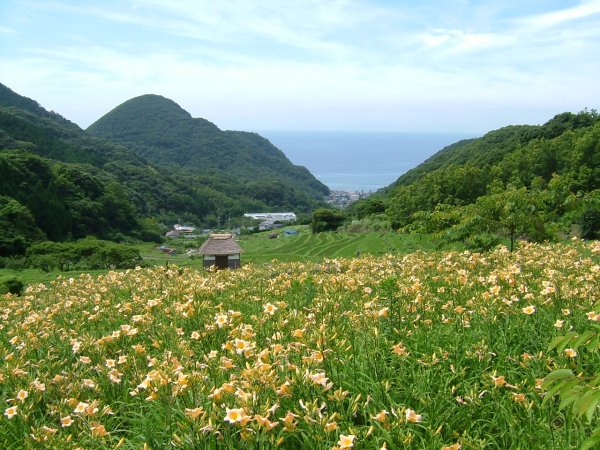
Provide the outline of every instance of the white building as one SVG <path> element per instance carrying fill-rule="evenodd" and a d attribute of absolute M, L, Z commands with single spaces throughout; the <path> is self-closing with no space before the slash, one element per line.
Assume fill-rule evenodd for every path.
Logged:
<path fill-rule="evenodd" d="M 248 217 L 256 220 L 269 221 L 293 221 L 297 220 L 295 213 L 291 212 L 282 212 L 280 213 L 248 213 L 244 214 L 244 217 Z"/>
<path fill-rule="evenodd" d="M 187 225 L 185 225 L 175 224 L 173 228 L 174 228 L 174 230 L 179 232 L 182 233 L 192 233 L 195 231 L 195 227 Z"/>

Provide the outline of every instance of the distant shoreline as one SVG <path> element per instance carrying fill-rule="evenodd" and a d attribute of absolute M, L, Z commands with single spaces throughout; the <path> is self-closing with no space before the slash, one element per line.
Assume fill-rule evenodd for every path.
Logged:
<path fill-rule="evenodd" d="M 306 167 L 316 178 L 332 190 L 348 192 L 374 192 L 393 183 L 402 175 L 445 147 L 471 136 L 461 133 L 341 132 L 303 132 L 264 131 L 260 134 L 282 151 L 293 164 Z"/>

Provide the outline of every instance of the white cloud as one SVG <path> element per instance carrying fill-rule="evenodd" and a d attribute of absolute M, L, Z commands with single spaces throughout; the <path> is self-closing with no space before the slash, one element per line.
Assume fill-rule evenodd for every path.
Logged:
<path fill-rule="evenodd" d="M 137 26 L 152 31 L 160 42 L 159 36 L 163 35 L 194 40 L 198 46 L 216 46 L 228 48 L 230 52 L 237 47 L 241 48 L 240 55 L 244 55 L 244 50 L 261 51 L 269 57 L 268 46 L 279 46 L 277 57 L 289 51 L 302 50 L 312 53 L 313 57 L 325 56 L 330 57 L 347 55 L 347 45 L 343 41 L 360 25 L 380 14 L 378 8 L 364 8 L 351 1 L 323 2 L 315 0 L 282 2 L 263 1 L 230 1 L 226 2 L 145 0 L 133 2 L 133 6 L 108 4 L 95 6 L 66 3 L 50 3 L 46 5 L 48 9 L 109 22 Z M 349 34 L 344 36 L 344 30 Z"/>
<path fill-rule="evenodd" d="M 518 19 L 516 22 L 524 26 L 539 28 L 545 28 L 558 26 L 568 22 L 591 17 L 600 14 L 600 2 L 596 0 L 585 2 L 573 7 L 551 12 L 534 15 Z"/>
<path fill-rule="evenodd" d="M 440 48 L 446 51 L 453 52 L 464 52 L 477 51 L 509 45 L 513 45 L 517 42 L 514 37 L 497 33 L 478 33 L 459 30 L 455 30 L 435 29 L 428 33 L 421 34 L 420 38 L 426 48 Z"/>
<path fill-rule="evenodd" d="M 567 108 L 599 107 L 600 94 L 596 78 L 600 65 L 596 57 L 600 28 L 592 25 L 596 3 L 585 3 L 563 11 L 561 22 L 551 13 L 520 18 L 505 15 L 505 10 L 481 6 L 474 2 L 458 2 L 457 12 L 446 6 L 361 0 L 324 2 L 316 0 L 282 2 L 233 0 L 229 2 L 150 0 L 130 2 L 99 2 L 95 5 L 64 2 L 39 3 L 40 17 L 56 17 L 52 33 L 23 42 L 14 38 L 16 57 L 5 58 L 0 47 L 0 82 L 85 126 L 128 98 L 150 92 L 170 97 L 196 117 L 204 117 L 227 129 L 314 128 L 473 130 L 485 128 L 499 110 L 507 118 L 511 108 L 517 112 L 539 111 L 541 106 L 555 113 Z M 90 27 L 81 29 L 71 24 L 89 21 Z M 587 17 L 585 24 L 564 17 Z M 533 24 L 556 24 L 542 29 Z M 94 34 L 95 29 L 111 31 Z"/>

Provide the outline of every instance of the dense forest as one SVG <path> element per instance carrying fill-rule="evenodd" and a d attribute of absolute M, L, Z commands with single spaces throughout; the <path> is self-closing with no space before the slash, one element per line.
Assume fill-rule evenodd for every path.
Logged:
<path fill-rule="evenodd" d="M 540 126 L 510 126 L 490 132 L 481 138 L 460 141 L 443 149 L 417 167 L 403 175 L 394 183 L 374 196 L 353 205 L 352 212 L 359 217 L 385 215 L 396 229 L 436 234 L 450 241 L 460 241 L 475 249 L 488 248 L 507 238 L 512 249 L 516 240 L 522 238 L 538 241 L 549 240 L 573 234 L 588 238 L 600 238 L 600 117 L 595 110 L 577 113 L 562 113 Z"/>
<path fill-rule="evenodd" d="M 290 209 L 306 209 L 316 199 L 322 199 L 330 190 L 315 178 L 306 168 L 293 165 L 287 158 L 284 153 L 258 134 L 238 131 L 223 131 L 206 119 L 194 118 L 173 101 L 157 95 L 144 95 L 124 102 L 90 126 L 87 131 L 93 135 L 123 144 L 141 157 L 162 168 L 174 168 L 180 173 L 184 171 L 202 175 L 200 179 L 203 184 L 235 197 L 248 197 L 260 200 L 270 206 L 288 205 Z"/>
<path fill-rule="evenodd" d="M 117 143 L 91 134 L 54 112 L 47 111 L 33 100 L 20 96 L 0 83 L 0 222 L 3 232 L 0 236 L 0 256 L 23 254 L 32 243 L 47 239 L 54 241 L 74 240 L 90 236 L 111 240 L 158 239 L 163 232 L 159 224 L 171 225 L 177 222 L 189 222 L 199 226 L 216 226 L 220 216 L 239 216 L 250 210 L 292 210 L 307 213 L 320 203 L 329 190 L 304 168 L 295 166 L 277 149 L 257 134 L 222 131 L 204 119 L 193 119 L 171 101 L 157 96 L 146 96 L 126 104 L 140 106 L 148 117 L 134 110 L 122 127 L 133 135 L 141 136 L 146 140 Z M 99 134 L 100 123 L 114 124 L 114 112 L 107 115 L 91 129 Z"/>

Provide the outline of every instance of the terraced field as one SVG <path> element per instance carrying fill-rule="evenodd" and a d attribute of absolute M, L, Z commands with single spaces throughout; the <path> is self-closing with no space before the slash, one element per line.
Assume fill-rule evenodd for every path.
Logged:
<path fill-rule="evenodd" d="M 433 250 L 436 244 L 431 239 L 414 235 L 404 235 L 392 232 L 348 233 L 337 233 L 331 232 L 312 234 L 308 226 L 290 227 L 299 231 L 298 236 L 285 236 L 281 230 L 277 239 L 269 239 L 269 232 L 240 237 L 240 244 L 244 250 L 242 257 L 242 264 L 256 263 L 261 264 L 276 260 L 282 262 L 318 262 L 328 258 L 350 258 L 365 254 L 380 255 L 387 253 L 396 253 L 407 254 L 419 250 Z M 187 250 L 199 247 L 200 242 L 195 241 L 182 240 L 165 242 L 165 245 L 175 248 L 178 252 L 174 255 L 167 255 L 160 251 L 155 243 L 139 244 L 139 250 L 145 264 L 150 266 L 173 265 L 197 268 L 203 268 L 202 258 L 190 258 L 185 254 Z M 0 283 L 9 278 L 18 278 L 26 284 L 46 283 L 54 279 L 60 274 L 71 277 L 78 276 L 81 272 L 77 271 L 67 272 L 43 272 L 38 269 L 18 270 L 0 269 Z M 94 271 L 94 274 L 101 274 L 107 271 Z"/>
<path fill-rule="evenodd" d="M 268 233 L 244 237 L 240 240 L 240 244 L 245 250 L 243 257 L 244 262 L 266 262 L 275 259 L 279 261 L 316 261 L 326 258 L 352 257 L 364 254 L 406 253 L 421 249 L 431 249 L 433 245 L 430 240 L 422 240 L 417 236 L 409 236 L 391 232 L 351 233 L 326 233 L 312 234 L 307 227 L 300 227 L 298 236 L 284 236 L 282 232 L 277 239 L 268 239 Z"/>

